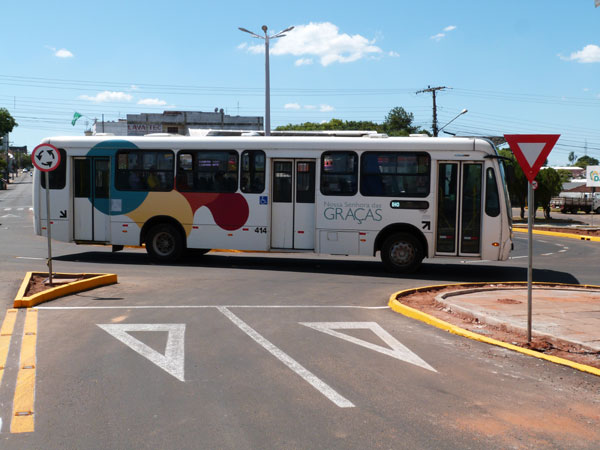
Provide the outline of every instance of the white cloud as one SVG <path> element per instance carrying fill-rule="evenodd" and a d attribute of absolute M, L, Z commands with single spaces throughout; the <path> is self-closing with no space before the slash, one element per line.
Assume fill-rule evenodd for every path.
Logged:
<path fill-rule="evenodd" d="M 70 58 L 74 57 L 73 53 L 68 50 L 63 48 L 58 50 L 56 48 L 49 46 L 46 45 L 45 47 L 53 52 L 55 57 L 62 58 Z"/>
<path fill-rule="evenodd" d="M 446 37 L 446 33 L 454 30 L 458 27 L 451 25 L 446 27 L 445 27 L 442 32 L 436 34 L 430 37 L 430 39 L 434 40 L 439 42 L 442 39 Z"/>
<path fill-rule="evenodd" d="M 393 51 L 389 51 L 388 54 L 391 57 L 398 57 L 401 55 L 397 52 Z"/>
<path fill-rule="evenodd" d="M 301 58 L 297 60 L 296 59 L 295 64 L 296 66 L 309 65 L 313 64 L 313 59 L 311 58 Z"/>
<path fill-rule="evenodd" d="M 559 55 L 561 59 L 569 61 L 576 61 L 580 63 L 596 63 L 600 62 L 600 47 L 596 45 L 590 44 L 585 46 L 582 50 L 575 52 L 571 53 L 571 56 L 565 57 Z"/>
<path fill-rule="evenodd" d="M 167 102 L 163 100 L 161 100 L 157 98 L 144 98 L 146 99 L 142 99 L 137 102 L 138 105 L 155 106 L 163 106 L 167 104 Z"/>
<path fill-rule="evenodd" d="M 306 25 L 298 25 L 291 31 L 287 32 L 285 37 L 275 40 L 270 50 L 272 55 L 289 55 L 306 57 L 297 60 L 296 65 L 307 64 L 310 56 L 318 57 L 321 66 L 327 66 L 333 63 L 346 63 L 353 62 L 374 54 L 382 53 L 381 49 L 374 45 L 374 40 L 370 40 L 358 34 L 351 35 L 339 32 L 339 28 L 330 22 L 318 23 L 310 23 Z M 256 54 L 264 53 L 264 45 L 247 46 L 248 51 Z"/>
<path fill-rule="evenodd" d="M 80 99 L 86 100 L 94 102 L 128 102 L 132 100 L 133 96 L 124 92 L 104 91 L 99 93 L 94 96 L 82 95 L 79 96 Z"/>
<path fill-rule="evenodd" d="M 63 48 L 64 49 L 59 49 L 59 50 L 55 52 L 55 56 L 59 57 L 60 58 L 70 58 L 74 57 L 73 53 L 68 50 Z"/>
<path fill-rule="evenodd" d="M 316 109 L 316 106 L 312 105 L 304 105 L 303 108 L 308 110 L 312 110 Z"/>
<path fill-rule="evenodd" d="M 319 108 L 319 111 L 322 112 L 330 112 L 334 110 L 334 107 L 330 105 L 322 104 L 321 104 Z"/>
<path fill-rule="evenodd" d="M 244 43 L 239 44 L 237 47 L 238 50 L 242 50 L 246 48 L 247 47 L 247 43 L 244 42 Z"/>
<path fill-rule="evenodd" d="M 301 106 L 297 103 L 288 103 L 284 105 L 284 109 L 291 110 L 297 110 L 301 109 Z"/>

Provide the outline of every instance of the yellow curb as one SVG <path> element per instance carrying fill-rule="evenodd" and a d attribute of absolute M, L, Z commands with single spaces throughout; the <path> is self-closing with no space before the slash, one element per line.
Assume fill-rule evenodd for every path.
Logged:
<path fill-rule="evenodd" d="M 481 342 L 501 347 L 531 356 L 595 375 L 600 377 L 600 369 L 561 358 L 549 355 L 510 344 L 475 333 L 456 326 L 437 318 L 418 310 L 405 305 L 397 300 L 398 297 L 409 295 L 413 293 L 449 287 L 465 287 L 481 285 L 500 284 L 528 284 L 525 282 L 513 282 L 491 283 L 472 283 L 429 286 L 398 291 L 392 294 L 387 305 L 394 311 L 410 318 L 420 321 L 451 333 L 457 335 Z M 588 285 L 580 285 L 557 283 L 542 283 L 535 282 L 532 284 L 567 286 L 579 287 L 590 288 L 588 287 L 600 288 L 600 286 Z"/>
<path fill-rule="evenodd" d="M 583 235 L 571 233 L 555 232 L 551 231 L 537 230 L 535 229 L 531 231 L 535 234 L 562 237 L 580 240 L 589 241 L 600 242 L 600 237 L 594 236 Z M 513 231 L 527 233 L 529 229 L 521 227 L 513 227 Z"/>
<path fill-rule="evenodd" d="M 43 275 L 47 276 L 47 273 L 33 272 L 27 272 L 27 273 L 15 298 L 13 308 L 31 308 L 41 303 L 67 295 L 95 288 L 96 287 L 117 283 L 117 274 L 96 274 L 74 273 L 53 273 L 54 276 L 65 277 L 71 277 L 92 276 L 85 279 L 61 285 L 27 297 L 25 295 L 26 290 L 33 275 Z"/>

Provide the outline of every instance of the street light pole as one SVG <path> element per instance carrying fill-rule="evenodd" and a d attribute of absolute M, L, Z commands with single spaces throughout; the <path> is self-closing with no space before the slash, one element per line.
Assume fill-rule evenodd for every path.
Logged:
<path fill-rule="evenodd" d="M 265 132 L 265 136 L 269 136 L 271 128 L 270 121 L 270 78 L 269 55 L 269 37 L 267 31 L 267 26 L 263 24 L 262 29 L 265 34 L 265 96 L 265 122 L 264 126 Z"/>
<path fill-rule="evenodd" d="M 462 115 L 467 113 L 468 111 L 467 109 L 463 109 L 462 111 L 451 120 L 445 125 L 438 130 L 438 132 L 442 131 L 443 129 L 455 120 Z"/>
<path fill-rule="evenodd" d="M 269 55 L 269 40 L 279 38 L 285 36 L 285 33 L 292 30 L 294 26 L 289 27 L 271 36 L 268 35 L 268 27 L 264 24 L 261 29 L 264 31 L 264 37 L 257 34 L 244 28 L 239 27 L 238 29 L 251 35 L 256 38 L 265 40 L 265 121 L 264 126 L 265 136 L 269 136 L 271 127 L 270 122 L 270 78 Z"/>

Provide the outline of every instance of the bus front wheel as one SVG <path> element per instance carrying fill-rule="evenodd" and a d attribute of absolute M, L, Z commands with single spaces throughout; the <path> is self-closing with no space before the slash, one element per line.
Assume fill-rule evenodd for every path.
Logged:
<path fill-rule="evenodd" d="M 157 261 L 175 261 L 180 257 L 184 249 L 183 239 L 179 231 L 173 226 L 169 224 L 160 224 L 151 228 L 146 239 L 146 249 L 151 258 Z"/>
<path fill-rule="evenodd" d="M 388 237 L 383 243 L 381 250 L 381 259 L 387 270 L 398 273 L 410 273 L 415 271 L 420 267 L 423 257 L 423 249 L 421 243 L 413 235 L 406 233 L 397 233 Z"/>

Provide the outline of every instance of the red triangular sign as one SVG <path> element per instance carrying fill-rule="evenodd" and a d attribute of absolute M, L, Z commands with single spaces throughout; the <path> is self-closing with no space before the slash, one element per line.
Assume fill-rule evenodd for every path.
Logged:
<path fill-rule="evenodd" d="M 538 173 L 560 136 L 560 135 L 540 135 L 504 135 L 505 138 L 529 182 L 533 182 Z"/>

